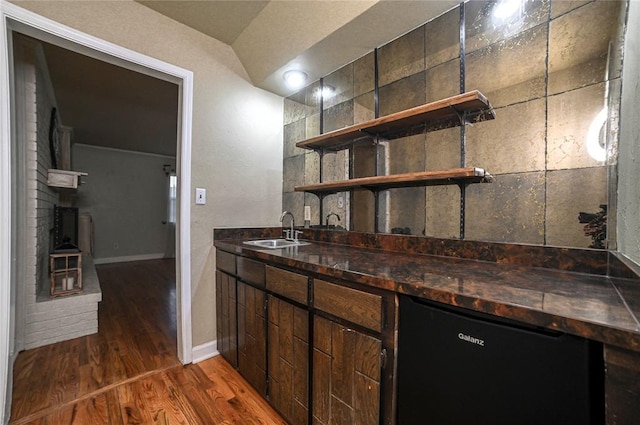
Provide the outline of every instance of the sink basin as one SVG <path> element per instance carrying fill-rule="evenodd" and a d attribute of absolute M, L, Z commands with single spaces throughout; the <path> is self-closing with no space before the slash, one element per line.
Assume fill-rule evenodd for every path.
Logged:
<path fill-rule="evenodd" d="M 295 246 L 299 246 L 310 245 L 310 242 L 298 241 L 292 241 L 284 239 L 267 239 L 265 240 L 255 240 L 245 241 L 244 244 L 256 246 L 263 248 L 273 249 L 291 247 Z"/>

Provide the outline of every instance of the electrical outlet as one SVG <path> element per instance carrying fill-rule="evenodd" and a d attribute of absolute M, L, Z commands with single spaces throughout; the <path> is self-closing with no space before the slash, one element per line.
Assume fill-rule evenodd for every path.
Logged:
<path fill-rule="evenodd" d="M 340 209 L 344 208 L 344 198 L 343 196 L 339 196 L 337 200 L 337 205 Z"/>
<path fill-rule="evenodd" d="M 304 221 L 310 221 L 311 219 L 311 211 L 310 206 L 304 206 Z"/>
<path fill-rule="evenodd" d="M 202 205 L 206 204 L 206 189 L 204 188 L 196 188 L 196 204 L 198 205 Z"/>

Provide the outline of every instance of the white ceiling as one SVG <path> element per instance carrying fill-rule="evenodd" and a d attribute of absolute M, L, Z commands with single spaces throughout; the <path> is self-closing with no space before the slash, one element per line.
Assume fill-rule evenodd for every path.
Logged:
<path fill-rule="evenodd" d="M 299 68 L 307 73 L 311 82 L 370 52 L 375 48 L 413 29 L 459 4 L 459 0 L 281 0 L 264 1 L 182 0 L 177 1 L 155 0 L 135 0 L 162 14 L 230 45 L 234 50 L 256 86 L 284 96 L 291 94 L 291 90 L 285 87 L 282 77 L 285 71 L 292 68 Z"/>
<path fill-rule="evenodd" d="M 45 56 L 55 95 L 61 123 L 73 128 L 73 141 L 78 143 L 171 156 L 176 156 L 177 143 L 178 95 L 178 86 L 174 84 L 76 53 L 47 43 L 43 43 Z"/>
<path fill-rule="evenodd" d="M 135 0 L 138 2 L 162 14 L 227 44 L 231 45 L 238 37 L 251 23 L 270 1 L 222 1 L 179 1 Z"/>
<path fill-rule="evenodd" d="M 282 96 L 291 94 L 292 90 L 285 87 L 282 76 L 286 70 L 296 68 L 304 70 L 312 82 L 437 16 L 459 3 L 451 0 L 284 0 L 261 1 L 183 0 L 176 1 L 154 0 L 136 0 L 141 4 L 231 46 L 241 61 L 254 85 Z M 157 79 L 130 71 L 47 44 L 45 52 L 63 124 L 73 127 L 76 142 L 167 155 L 176 155 L 177 86 Z"/>

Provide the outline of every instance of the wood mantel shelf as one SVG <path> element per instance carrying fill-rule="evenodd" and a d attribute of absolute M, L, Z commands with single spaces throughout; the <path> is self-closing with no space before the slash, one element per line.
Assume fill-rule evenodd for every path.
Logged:
<path fill-rule="evenodd" d="M 53 169 L 49 169 L 47 176 L 48 177 L 47 184 L 49 187 L 53 187 L 71 189 L 77 189 L 81 182 L 80 177 L 89 175 L 84 172 L 79 172 L 67 170 Z"/>
<path fill-rule="evenodd" d="M 318 194 L 329 194 L 356 189 L 362 189 L 379 190 L 402 187 L 430 186 L 437 185 L 445 185 L 461 183 L 474 183 L 491 182 L 494 178 L 482 168 L 469 167 L 438 171 L 419 172 L 381 176 L 358 178 L 348 180 L 315 184 L 295 187 L 295 191 L 300 191 Z"/>
<path fill-rule="evenodd" d="M 297 143 L 297 147 L 308 149 L 331 149 L 338 150 L 360 139 L 377 134 L 382 134 L 388 139 L 404 137 L 426 131 L 453 127 L 461 125 L 461 116 L 468 122 L 476 122 L 494 119 L 495 113 L 485 96 L 480 91 L 475 90 L 392 114 L 314 137 Z"/>

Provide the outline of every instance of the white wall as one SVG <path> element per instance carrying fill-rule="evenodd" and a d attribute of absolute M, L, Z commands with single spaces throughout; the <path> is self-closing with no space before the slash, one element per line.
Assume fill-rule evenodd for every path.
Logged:
<path fill-rule="evenodd" d="M 620 137 L 618 163 L 618 200 L 617 228 L 618 250 L 636 263 L 640 265 L 640 187 L 639 183 L 640 173 L 640 28 L 640 1 L 635 0 L 629 2 L 629 10 L 627 32 L 625 41 L 620 126 Z"/>
<path fill-rule="evenodd" d="M 75 204 L 81 211 L 91 213 L 94 224 L 95 237 L 94 244 L 94 262 L 105 262 L 123 257 L 142 258 L 146 256 L 163 257 L 166 249 L 168 234 L 167 218 L 168 178 L 163 170 L 163 165 L 168 164 L 175 170 L 175 158 L 128 151 L 101 148 L 82 144 L 75 144 L 73 148 L 73 169 L 88 173 L 78 191 Z"/>
<path fill-rule="evenodd" d="M 191 187 L 207 187 L 207 206 L 194 205 L 194 193 L 187 194 L 191 199 L 191 266 L 193 345 L 199 345 L 215 340 L 214 254 L 212 229 L 216 227 L 277 225 L 282 203 L 282 98 L 253 87 L 237 57 L 229 46 L 169 19 L 133 1 L 96 1 L 87 2 L 49 1 L 14 1 L 17 5 L 76 29 L 124 47 L 192 71 L 194 75 Z"/>

